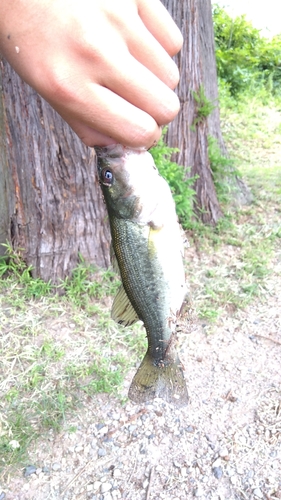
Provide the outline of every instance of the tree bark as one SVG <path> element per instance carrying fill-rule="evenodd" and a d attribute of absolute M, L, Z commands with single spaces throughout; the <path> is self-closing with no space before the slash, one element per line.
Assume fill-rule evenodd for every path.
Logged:
<path fill-rule="evenodd" d="M 179 97 L 181 105 L 180 113 L 168 128 L 167 141 L 168 145 L 180 149 L 174 160 L 186 168 L 188 177 L 198 175 L 195 185 L 197 204 L 197 211 L 205 223 L 216 223 L 222 214 L 216 194 L 208 155 L 208 134 L 212 133 L 219 141 L 220 145 L 225 149 L 220 129 L 219 111 L 218 107 L 205 119 L 200 119 L 196 124 L 197 112 L 197 105 L 193 92 L 198 93 L 203 86 L 206 97 L 212 101 L 216 100 L 218 95 L 214 43 L 211 0 L 187 0 L 179 2 L 175 0 L 162 0 L 164 4 L 181 30 L 184 38 L 184 44 L 182 50 L 175 59 L 180 70 L 181 78 L 176 91 Z"/>
<path fill-rule="evenodd" d="M 8 192 L 10 192 L 9 185 L 8 187 L 9 182 L 7 164 L 6 149 L 5 136 L 6 138 L 5 130 L 4 107 L 2 96 L 2 86 L 1 71 L 0 74 L 0 256 L 5 255 L 5 247 L 1 244 L 5 244 L 9 238 L 9 233 L 8 229 L 9 223 L 9 207 Z"/>
<path fill-rule="evenodd" d="M 79 261 L 79 253 L 86 261 L 102 266 L 107 266 L 109 262 L 109 248 L 110 236 L 106 212 L 96 174 L 94 150 L 83 145 L 70 128 L 50 106 L 30 87 L 21 80 L 8 63 L 3 60 L 1 66 L 3 93 L 4 117 L 0 109 L 0 127 L 2 139 L 0 146 L 0 215 L 0 237 L 2 241 L 8 237 L 15 250 L 23 249 L 23 257 L 28 265 L 33 267 L 33 275 L 56 282 L 68 276 Z"/>

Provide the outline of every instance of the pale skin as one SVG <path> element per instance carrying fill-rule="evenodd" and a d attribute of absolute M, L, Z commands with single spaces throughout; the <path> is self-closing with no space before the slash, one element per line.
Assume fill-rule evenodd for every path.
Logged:
<path fill-rule="evenodd" d="M 162 126 L 172 121 L 179 111 L 179 101 L 174 91 L 179 79 L 178 69 L 172 59 L 182 46 L 181 33 L 159 0 L 0 0 L 0 51 L 21 77 L 49 102 L 52 106 L 72 128 L 87 146 L 104 146 L 117 143 L 132 147 L 150 147 L 160 138 Z"/>

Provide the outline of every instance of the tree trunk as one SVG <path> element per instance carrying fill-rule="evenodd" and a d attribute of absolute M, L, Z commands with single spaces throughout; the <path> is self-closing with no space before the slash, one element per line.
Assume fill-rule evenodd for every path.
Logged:
<path fill-rule="evenodd" d="M 2 86 L 1 71 L 0 73 L 0 256 L 5 255 L 5 247 L 1 244 L 5 244 L 9 237 L 9 233 L 8 229 L 9 223 L 9 206 L 8 193 L 10 192 L 9 185 L 8 171 L 7 166 L 6 147 L 5 136 L 6 138 L 5 130 L 4 107 L 2 96 Z"/>
<path fill-rule="evenodd" d="M 218 107 L 206 118 L 198 118 L 198 106 L 193 93 L 199 93 L 202 87 L 207 98 L 213 101 L 218 97 L 212 16 L 211 0 L 187 0 L 183 1 L 171 0 L 162 0 L 164 4 L 181 30 L 184 38 L 183 50 L 175 58 L 176 62 L 179 67 L 181 76 L 177 91 L 181 104 L 181 109 L 179 114 L 169 127 L 167 137 L 168 146 L 179 148 L 175 160 L 191 172 L 186 174 L 190 176 L 198 175 L 195 185 L 197 202 L 197 210 L 204 222 L 211 223 L 216 223 L 222 214 L 217 198 L 211 172 L 208 154 L 208 134 L 212 133 L 219 140 L 219 144 L 224 148 L 220 127 L 219 111 Z"/>
<path fill-rule="evenodd" d="M 2 140 L 0 144 L 0 243 L 8 237 L 15 250 L 22 248 L 25 262 L 33 267 L 33 275 L 56 282 L 68 276 L 79 261 L 79 254 L 87 261 L 104 267 L 109 264 L 109 244 L 110 238 L 105 207 L 102 198 L 95 170 L 95 150 L 85 147 L 70 128 L 50 106 L 31 88 L 20 79 L 7 62 L 3 60 L 1 66 L 3 92 L 4 116 L 0 113 L 0 128 Z"/>

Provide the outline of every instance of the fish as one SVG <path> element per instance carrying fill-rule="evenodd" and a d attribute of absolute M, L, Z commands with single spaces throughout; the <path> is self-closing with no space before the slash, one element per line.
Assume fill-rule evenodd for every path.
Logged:
<path fill-rule="evenodd" d="M 147 352 L 132 381 L 128 395 L 131 400 L 139 404 L 143 404 L 156 398 L 160 398 L 179 407 L 188 404 L 188 395 L 184 373 L 176 348 L 176 336 L 177 324 L 187 293 L 183 260 L 183 242 L 174 202 L 169 185 L 159 173 L 152 156 L 147 150 L 140 148 L 133 149 L 117 144 L 102 148 L 96 146 L 97 168 L 99 180 L 108 214 L 112 240 L 111 258 L 114 269 L 119 271 L 121 278 L 121 285 L 113 302 L 111 316 L 116 322 L 128 327 L 141 319 L 146 331 L 148 342 Z"/>

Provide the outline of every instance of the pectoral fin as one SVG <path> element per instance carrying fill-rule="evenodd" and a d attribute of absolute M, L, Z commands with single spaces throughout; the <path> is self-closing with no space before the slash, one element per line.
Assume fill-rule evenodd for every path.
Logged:
<path fill-rule="evenodd" d="M 111 316 L 113 320 L 120 324 L 124 326 L 129 326 L 133 324 L 139 320 L 139 318 L 132 305 L 122 284 L 121 285 L 114 300 L 111 312 Z"/>

